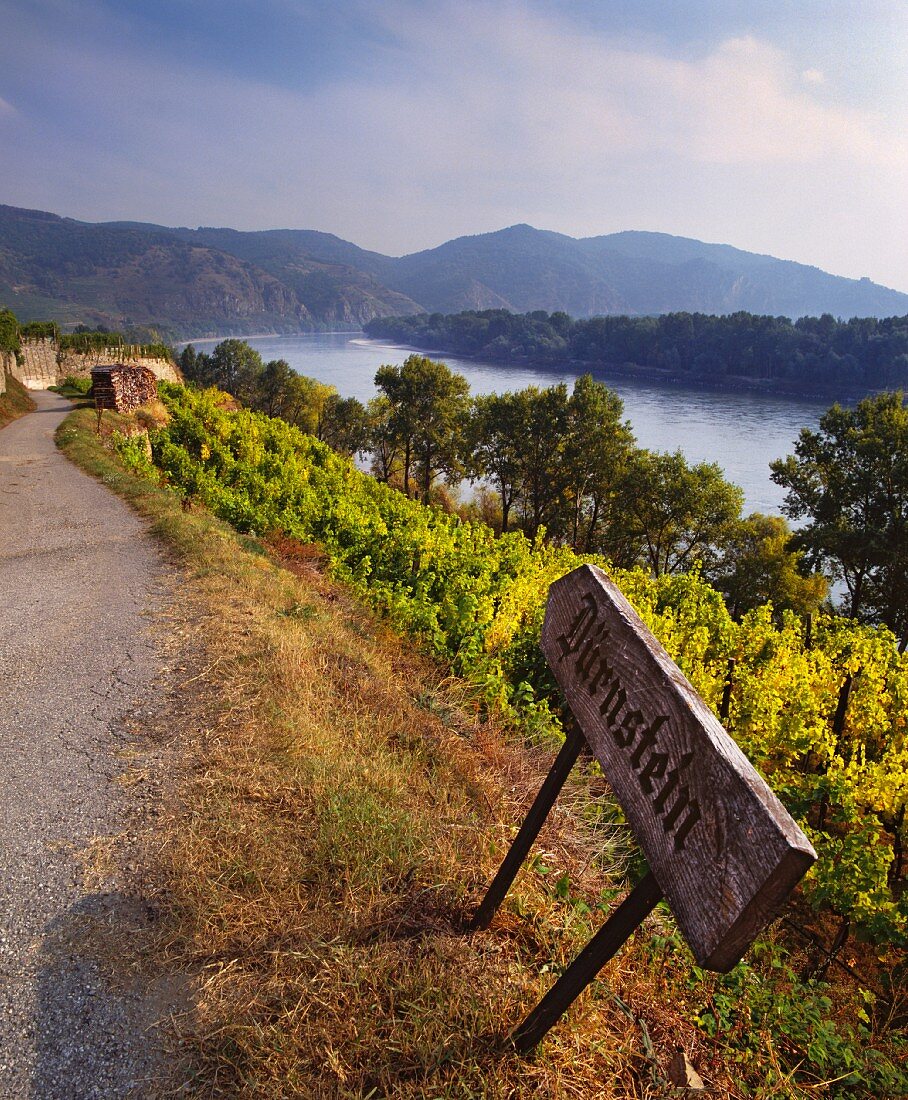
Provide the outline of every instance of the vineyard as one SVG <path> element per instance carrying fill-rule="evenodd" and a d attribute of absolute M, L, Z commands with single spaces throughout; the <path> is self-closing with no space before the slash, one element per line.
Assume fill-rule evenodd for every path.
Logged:
<path fill-rule="evenodd" d="M 56 321 L 33 321 L 20 324 L 14 313 L 7 309 L 0 309 L 0 351 L 20 352 L 22 339 L 30 341 L 46 340 L 55 341 L 60 353 L 71 352 L 84 355 L 106 353 L 129 359 L 148 358 L 173 359 L 173 349 L 164 343 L 132 343 L 120 333 L 105 331 L 90 331 L 62 334 Z"/>
<path fill-rule="evenodd" d="M 185 498 L 198 501 L 242 531 L 280 534 L 324 549 L 333 576 L 472 685 L 485 706 L 503 715 L 533 739 L 558 736 L 560 703 L 539 651 L 539 634 L 548 584 L 583 561 L 606 562 L 512 532 L 497 538 L 491 528 L 421 504 L 357 470 L 353 463 L 285 422 L 241 409 L 217 390 L 198 392 L 162 383 L 170 423 L 152 433 L 153 463 L 165 481 Z M 908 778 L 908 660 L 889 631 L 828 614 L 806 620 L 762 606 L 734 622 L 720 595 L 694 572 L 654 579 L 642 570 L 609 570 L 630 601 L 803 827 L 820 856 L 802 888 L 803 901 L 833 933 L 816 964 L 821 977 L 851 939 L 871 945 L 884 976 L 908 941 L 908 899 L 904 891 L 904 823 Z M 717 997 L 706 1027 L 732 1027 L 735 984 L 748 982 L 746 963 L 726 979 L 727 1001 Z M 135 437 L 119 439 L 120 453 L 133 468 L 151 474 L 145 446 Z M 903 1076 L 890 1066 L 886 1089 L 905 1084 Z"/>
<path fill-rule="evenodd" d="M 127 359 L 144 358 L 158 358 L 168 360 L 173 358 L 173 351 L 168 345 L 160 343 L 141 344 L 128 342 L 121 334 L 108 332 L 78 332 L 58 336 L 58 345 L 61 353 L 68 351 L 86 355 L 101 353 L 107 353 Z"/>

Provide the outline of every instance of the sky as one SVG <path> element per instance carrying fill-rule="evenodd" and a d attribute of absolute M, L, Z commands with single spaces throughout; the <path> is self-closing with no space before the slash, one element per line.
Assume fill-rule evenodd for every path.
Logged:
<path fill-rule="evenodd" d="M 632 229 L 662 231 L 778 256 L 908 291 L 908 0 L 679 0 L 675 2 L 566 0 L 0 0 L 0 203 L 46 210 L 87 221 L 138 220 L 173 225 L 319 229 L 394 256 L 521 222 L 579 237 Z"/>

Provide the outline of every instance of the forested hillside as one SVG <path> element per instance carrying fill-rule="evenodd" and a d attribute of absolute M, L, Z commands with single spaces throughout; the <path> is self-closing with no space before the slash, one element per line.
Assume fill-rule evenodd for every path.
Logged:
<path fill-rule="evenodd" d="M 370 275 L 338 263 L 252 248 L 250 259 L 218 246 L 203 234 L 173 232 L 163 227 L 127 224 L 94 225 L 39 212 L 0 206 L 0 302 L 26 320 L 48 317 L 66 325 L 105 326 L 130 331 L 154 329 L 167 337 L 256 332 L 300 332 L 333 325 L 356 329 L 367 319 L 384 313 L 413 312 L 418 304 L 377 284 Z"/>
<path fill-rule="evenodd" d="M 372 318 L 438 311 L 499 308 L 514 311 L 563 311 L 583 319 L 596 315 L 653 315 L 680 311 L 727 315 L 741 310 L 794 317 L 828 313 L 840 318 L 908 314 L 908 295 L 862 280 L 840 278 L 804 265 L 665 234 L 630 232 L 580 239 L 523 225 L 453 241 L 402 257 L 385 256 L 324 232 L 285 229 L 243 232 L 227 228 L 176 228 L 137 222 L 86 223 L 39 211 L 0 206 L 0 302 L 25 317 L 128 329 L 156 325 L 167 337 L 309 331 L 329 327 L 356 329 Z"/>
<path fill-rule="evenodd" d="M 859 391 L 908 386 L 908 315 L 881 319 L 866 317 L 839 322 L 829 314 L 797 319 L 740 313 L 722 316 L 683 312 L 643 318 L 621 316 L 574 320 L 563 312 L 516 314 L 503 310 L 466 311 L 455 315 L 420 314 L 409 317 L 376 319 L 365 326 L 368 335 L 418 347 L 502 362 L 531 362 L 575 368 L 577 364 L 655 372 L 671 381 L 732 384 L 772 383 L 793 391 L 822 392 Z"/>

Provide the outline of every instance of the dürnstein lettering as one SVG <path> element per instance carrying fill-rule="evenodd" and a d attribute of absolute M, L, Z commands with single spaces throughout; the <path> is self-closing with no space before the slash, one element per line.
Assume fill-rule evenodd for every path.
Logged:
<path fill-rule="evenodd" d="M 693 758 L 692 752 L 684 753 L 674 764 L 668 751 L 661 751 L 658 738 L 659 728 L 668 721 L 668 715 L 661 714 L 649 719 L 629 702 L 626 690 L 608 662 L 607 651 L 609 630 L 600 626 L 595 598 L 588 592 L 583 598 L 575 619 L 566 632 L 556 638 L 562 659 L 572 658 L 579 681 L 594 699 L 617 746 L 627 752 L 630 766 L 638 776 L 641 792 L 649 797 L 666 833 L 671 836 L 676 850 L 682 849 L 686 838 L 701 816 L 699 803 L 690 797 L 690 790 L 683 777 Z"/>
<path fill-rule="evenodd" d="M 585 564 L 551 586 L 542 633 L 542 648 L 576 723 L 617 796 L 652 871 L 700 965 L 722 971 L 732 968 L 817 857 L 809 841 L 618 589 L 599 568 Z"/>

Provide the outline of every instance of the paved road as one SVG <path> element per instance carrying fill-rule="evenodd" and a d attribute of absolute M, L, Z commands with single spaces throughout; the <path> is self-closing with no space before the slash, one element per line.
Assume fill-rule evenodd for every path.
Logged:
<path fill-rule="evenodd" d="M 136 515 L 109 491 L 71 465 L 54 447 L 53 432 L 71 406 L 53 393 L 34 393 L 38 409 L 0 431 L 0 1096 L 3 1100 L 98 1097 L 152 1096 L 158 1058 L 153 1026 L 162 1000 L 143 978 L 121 974 L 117 956 L 120 931 L 142 921 L 141 904 L 103 864 L 110 839 L 133 827 L 136 800 L 117 778 L 126 769 L 131 741 L 122 719 L 149 691 L 162 662 L 149 629 L 149 610 L 164 597 L 168 569 Z"/>

